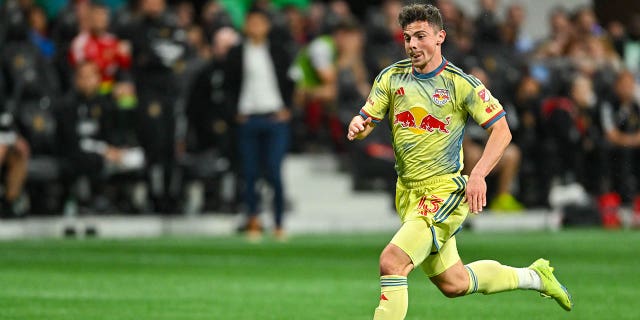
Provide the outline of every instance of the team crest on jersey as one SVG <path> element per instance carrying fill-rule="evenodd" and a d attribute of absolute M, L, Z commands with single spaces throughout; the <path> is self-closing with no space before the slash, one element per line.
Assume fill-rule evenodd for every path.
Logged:
<path fill-rule="evenodd" d="M 436 89 L 433 95 L 432 96 L 432 101 L 437 105 L 441 106 L 448 102 L 450 100 L 449 91 L 445 89 Z"/>
<path fill-rule="evenodd" d="M 478 96 L 483 100 L 481 101 L 487 102 L 490 100 L 491 96 L 490 92 L 485 88 L 478 92 Z"/>

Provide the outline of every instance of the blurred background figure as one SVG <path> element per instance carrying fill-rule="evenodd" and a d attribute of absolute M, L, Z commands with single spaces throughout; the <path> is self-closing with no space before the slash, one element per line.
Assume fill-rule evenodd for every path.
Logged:
<path fill-rule="evenodd" d="M 52 60 L 56 53 L 56 45 L 50 36 L 47 18 L 44 10 L 37 6 L 32 6 L 29 11 L 29 21 L 30 29 L 29 36 L 30 40 L 40 51 L 43 56 L 48 60 Z"/>
<path fill-rule="evenodd" d="M 337 82 L 338 72 L 336 64 L 338 57 L 336 38 L 341 37 L 343 33 L 350 33 L 359 28 L 358 22 L 352 17 L 347 18 L 335 17 L 336 21 L 330 26 L 331 32 L 316 37 L 304 48 L 300 50 L 290 71 L 290 76 L 296 81 L 295 94 L 295 104 L 303 109 L 305 138 L 307 142 L 306 151 L 320 151 L 327 147 L 338 154 L 344 154 L 345 148 L 343 129 L 339 116 L 339 112 L 337 108 Z"/>
<path fill-rule="evenodd" d="M 0 168 L 3 168 L 4 174 L 4 188 L 2 196 L 0 199 L 0 216 L 4 218 L 11 218 L 24 213 L 25 208 L 17 207 L 20 205 L 19 200 L 21 196 L 25 196 L 23 190 L 27 175 L 27 167 L 30 154 L 30 149 L 25 139 L 18 135 L 12 112 L 6 109 L 7 103 L 4 91 L 4 81 L 0 72 Z"/>
<path fill-rule="evenodd" d="M 173 15 L 168 9 L 164 0 L 140 0 L 139 17 L 132 25 L 128 40 L 132 43 L 133 51 L 132 71 L 139 101 L 138 108 L 139 119 L 137 125 L 141 143 L 145 151 L 151 199 L 154 211 L 165 213 L 176 213 L 180 191 L 180 174 L 176 161 L 177 146 L 183 137 L 179 137 L 176 128 L 176 121 L 179 117 L 176 104 L 180 93 L 180 86 L 176 85 L 177 75 L 185 70 L 186 38 L 185 32 L 179 28 Z"/>
<path fill-rule="evenodd" d="M 233 48 L 228 55 L 225 79 L 229 105 L 236 120 L 238 149 L 242 166 L 242 176 L 245 190 L 244 194 L 247 216 L 247 234 L 250 239 L 257 240 L 261 236 L 262 226 L 258 219 L 260 205 L 256 187 L 263 168 L 266 178 L 273 190 L 274 234 L 278 240 L 285 240 L 284 226 L 285 194 L 281 170 L 283 161 L 289 147 L 289 124 L 293 84 L 287 76 L 291 61 L 286 49 L 269 41 L 269 34 L 271 26 L 268 13 L 262 9 L 254 8 L 247 15 L 244 29 L 245 39 L 240 45 Z"/>
<path fill-rule="evenodd" d="M 384 0 L 379 8 L 372 8 L 369 13 L 364 25 L 366 40 L 366 54 L 364 58 L 367 64 L 369 82 L 387 66 L 395 62 L 407 58 L 403 48 L 403 36 L 401 27 L 397 22 L 397 18 L 403 4 L 401 0 Z"/>
<path fill-rule="evenodd" d="M 60 102 L 56 112 L 59 141 L 61 148 L 60 152 L 64 155 L 62 160 L 64 175 L 67 179 L 67 189 L 78 188 L 74 190 L 67 190 L 71 201 L 78 200 L 81 205 L 88 206 L 100 212 L 116 210 L 115 204 L 111 203 L 109 198 L 105 195 L 110 176 L 123 172 L 129 172 L 142 169 L 144 165 L 144 153 L 140 147 L 120 147 L 115 145 L 112 137 L 114 136 L 115 104 L 110 95 L 100 94 L 101 82 L 101 73 L 98 65 L 92 62 L 80 62 L 76 68 L 74 87 Z M 85 182 L 80 187 L 76 184 Z M 87 181 L 79 181 L 83 178 Z"/>
<path fill-rule="evenodd" d="M 130 75 L 131 55 L 130 43 L 121 40 L 108 31 L 110 26 L 110 13 L 108 8 L 102 4 L 92 3 L 90 7 L 88 15 L 90 17 L 87 29 L 79 33 L 72 41 L 69 53 L 70 62 L 75 66 L 86 61 L 92 62 L 98 66 L 101 75 L 100 94 L 108 94 L 112 92 L 114 86 L 125 81 L 127 85 L 131 85 L 133 80 Z M 117 94 L 122 90 L 115 90 Z"/>
<path fill-rule="evenodd" d="M 607 159 L 604 163 L 609 164 L 606 171 L 610 181 L 605 185 L 609 188 L 608 192 L 614 192 L 620 196 L 614 195 L 621 203 L 631 203 L 634 213 L 634 223 L 640 226 L 640 190 L 638 186 L 640 175 L 640 107 L 635 97 L 636 82 L 633 74 L 627 70 L 619 74 L 615 82 L 614 95 L 603 102 L 600 110 L 602 126 L 607 147 Z M 610 217 L 604 224 L 620 225 L 620 221 Z M 601 202 L 607 199 L 603 196 Z M 607 194 L 611 198 L 611 194 Z"/>
<path fill-rule="evenodd" d="M 567 89 L 566 96 L 553 97 L 545 100 L 542 105 L 542 112 L 547 141 L 552 149 L 545 151 L 552 156 L 546 160 L 549 165 L 548 169 L 553 177 L 561 184 L 578 183 L 595 194 L 602 192 L 599 188 L 603 177 L 598 176 L 597 172 L 602 172 L 603 168 L 596 168 L 595 165 L 602 163 L 599 157 L 602 140 L 598 120 L 597 107 L 598 97 L 595 93 L 592 81 L 584 75 L 577 74 Z"/>
<path fill-rule="evenodd" d="M 225 70 L 228 51 L 239 43 L 240 34 L 230 27 L 221 27 L 214 33 L 211 46 L 211 58 L 208 62 L 196 75 L 187 97 L 186 110 L 185 110 L 188 123 L 187 146 L 187 166 L 185 174 L 185 179 L 204 184 L 201 191 L 208 201 L 214 204 L 203 203 L 204 209 L 237 212 L 239 204 L 238 187 L 238 176 L 240 167 L 237 155 L 238 146 L 236 141 L 234 108 L 229 103 L 225 86 Z M 198 211 L 194 203 L 189 210 Z M 213 170 L 204 170 L 209 167 Z M 221 159 L 227 160 L 221 163 Z"/>

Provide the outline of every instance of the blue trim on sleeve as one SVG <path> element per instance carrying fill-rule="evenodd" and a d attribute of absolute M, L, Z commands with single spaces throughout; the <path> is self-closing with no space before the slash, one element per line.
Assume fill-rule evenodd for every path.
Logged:
<path fill-rule="evenodd" d="M 506 113 L 503 109 L 501 112 L 497 114 L 493 117 L 487 121 L 483 124 L 482 125 L 483 128 L 486 129 L 490 127 L 497 121 L 506 115 Z"/>
<path fill-rule="evenodd" d="M 381 119 L 373 117 L 373 116 L 368 115 L 365 111 L 361 109 L 359 113 L 360 116 L 365 120 L 369 118 L 371 118 L 373 123 L 377 124 L 380 123 Z"/>

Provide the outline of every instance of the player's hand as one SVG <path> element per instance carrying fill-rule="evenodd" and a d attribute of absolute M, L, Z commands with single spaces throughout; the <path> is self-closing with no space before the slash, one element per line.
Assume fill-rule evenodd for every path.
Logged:
<path fill-rule="evenodd" d="M 365 121 L 360 115 L 354 117 L 349 125 L 348 129 L 347 138 L 348 140 L 353 141 L 357 137 L 359 133 L 363 132 L 366 128 L 367 126 L 371 124 L 371 118 L 367 118 Z"/>
<path fill-rule="evenodd" d="M 484 177 L 477 175 L 471 175 L 468 180 L 466 190 L 466 200 L 469 204 L 470 212 L 473 214 L 477 214 L 482 211 L 483 207 L 486 206 L 486 196 L 487 186 Z"/>

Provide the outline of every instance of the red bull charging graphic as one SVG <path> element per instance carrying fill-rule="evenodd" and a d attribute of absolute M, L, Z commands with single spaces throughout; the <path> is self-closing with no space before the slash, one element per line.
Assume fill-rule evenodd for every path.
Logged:
<path fill-rule="evenodd" d="M 398 124 L 403 128 L 407 129 L 416 134 L 423 134 L 427 132 L 431 133 L 434 132 L 439 132 L 447 134 L 450 132 L 447 127 L 450 123 L 450 115 L 444 119 L 440 119 L 433 115 L 428 113 L 423 107 L 413 107 L 406 111 L 395 114 L 394 119 L 394 124 Z"/>

